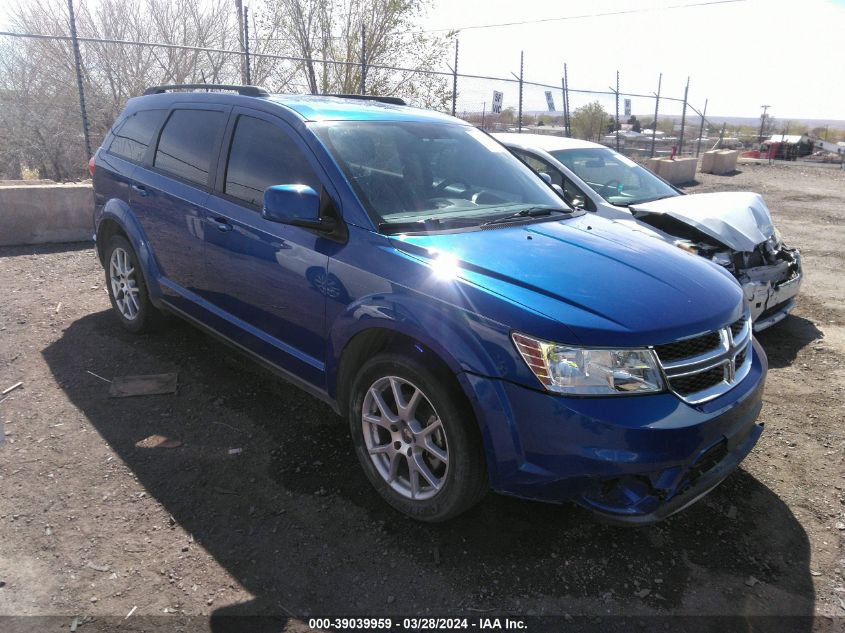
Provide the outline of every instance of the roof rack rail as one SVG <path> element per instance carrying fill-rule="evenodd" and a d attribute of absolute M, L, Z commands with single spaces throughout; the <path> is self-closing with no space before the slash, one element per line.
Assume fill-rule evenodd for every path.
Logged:
<path fill-rule="evenodd" d="M 341 98 L 363 100 L 369 100 L 396 105 L 408 105 L 402 98 L 390 96 L 369 95 L 351 94 L 326 94 L 323 96 L 328 96 Z"/>
<path fill-rule="evenodd" d="M 176 84 L 172 85 L 162 85 L 149 87 L 144 91 L 143 95 L 160 94 L 170 91 L 181 90 L 221 90 L 236 91 L 239 95 L 259 97 L 269 96 L 271 94 L 267 90 L 259 86 L 243 85 L 213 84 Z"/>

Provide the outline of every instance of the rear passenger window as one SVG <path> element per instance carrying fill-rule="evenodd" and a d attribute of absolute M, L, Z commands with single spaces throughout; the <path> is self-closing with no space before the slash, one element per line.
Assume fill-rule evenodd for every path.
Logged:
<path fill-rule="evenodd" d="M 207 185 L 210 168 L 213 161 L 212 155 L 219 133 L 224 121 L 224 114 L 218 111 L 204 110 L 187 110 L 182 109 L 173 111 L 162 132 L 155 155 L 154 166 L 175 176 L 203 185 Z"/>
<path fill-rule="evenodd" d="M 224 189 L 224 193 L 257 207 L 262 202 L 264 190 L 272 185 L 291 184 L 301 184 L 310 186 L 320 192 L 320 181 L 311 168 L 306 158 L 288 134 L 277 126 L 266 121 L 243 115 L 238 118 L 229 153 Z"/>
<path fill-rule="evenodd" d="M 120 125 L 115 129 L 113 138 L 108 150 L 112 154 L 134 162 L 141 162 L 147 150 L 155 132 L 160 125 L 166 113 L 166 110 L 147 110 L 136 112 L 131 115 Z"/>

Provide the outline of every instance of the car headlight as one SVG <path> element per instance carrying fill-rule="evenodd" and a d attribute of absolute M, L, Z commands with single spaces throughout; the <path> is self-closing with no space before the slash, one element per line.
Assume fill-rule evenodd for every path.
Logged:
<path fill-rule="evenodd" d="M 520 355 L 543 386 L 549 391 L 573 395 L 618 395 L 661 392 L 664 387 L 657 360 L 651 349 L 592 349 L 568 346 L 540 340 L 515 332 L 512 339 Z"/>

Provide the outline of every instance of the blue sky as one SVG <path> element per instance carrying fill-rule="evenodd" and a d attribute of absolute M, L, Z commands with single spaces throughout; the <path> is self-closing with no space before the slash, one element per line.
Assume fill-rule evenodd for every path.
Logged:
<path fill-rule="evenodd" d="M 690 102 L 700 109 L 709 98 L 708 114 L 759 117 L 761 104 L 771 104 L 770 113 L 780 120 L 803 118 L 845 119 L 845 53 L 842 28 L 845 24 L 845 2 L 754 0 L 667 10 L 670 5 L 691 4 L 701 0 L 568 0 L 564 2 L 522 3 L 511 0 L 436 0 L 422 24 L 423 30 L 582 15 L 635 9 L 641 13 L 584 18 L 507 27 L 463 30 L 460 34 L 460 71 L 505 76 L 518 71 L 520 50 L 525 52 L 525 77 L 559 86 L 563 63 L 567 62 L 571 87 L 605 90 L 614 82 L 617 69 L 621 73 L 621 90 L 649 94 L 656 90 L 658 74 L 663 72 L 663 93 L 681 97 L 686 79 L 690 77 Z M 494 86 L 469 81 L 461 93 L 465 101 L 488 100 Z M 634 113 L 653 109 L 652 100 L 634 99 Z M 505 84 L 505 105 L 513 105 L 515 97 L 513 87 Z M 542 90 L 528 95 L 533 102 L 542 101 Z"/>

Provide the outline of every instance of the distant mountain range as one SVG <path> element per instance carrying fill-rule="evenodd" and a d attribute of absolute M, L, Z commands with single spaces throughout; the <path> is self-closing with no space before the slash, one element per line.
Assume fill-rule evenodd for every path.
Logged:
<path fill-rule="evenodd" d="M 832 129 L 845 129 L 845 120 L 773 117 L 776 133 L 782 133 L 787 123 L 794 125 L 803 125 L 810 129 L 828 126 Z M 726 123 L 730 125 L 749 125 L 755 127 L 760 125 L 760 117 L 747 117 L 712 115 L 707 114 L 707 120 L 712 124 Z M 686 118 L 687 123 L 700 121 L 699 116 L 693 113 L 688 113 Z M 681 115 L 662 115 L 658 118 L 680 121 Z M 653 113 L 649 115 L 635 115 L 641 121 L 653 119 Z"/>
<path fill-rule="evenodd" d="M 787 123 L 794 125 L 803 125 L 810 129 L 828 126 L 832 129 L 845 129 L 845 120 L 829 119 L 791 118 L 774 116 L 775 133 L 783 133 L 783 129 Z M 707 118 L 711 125 L 717 125 L 724 122 L 730 125 L 748 125 L 756 127 L 761 123 L 759 117 L 748 117 L 713 115 L 708 114 Z M 553 116 L 563 116 L 561 111 L 550 112 L 541 110 L 531 110 L 526 113 L 534 115 L 549 114 Z M 649 114 L 635 113 L 636 118 L 642 123 L 649 122 L 653 119 L 653 111 Z M 700 121 L 699 116 L 692 112 L 688 112 L 686 118 L 687 124 L 694 124 Z M 673 114 L 660 114 L 659 118 L 680 122 L 682 116 Z M 620 119 L 626 118 L 620 114 Z"/>

